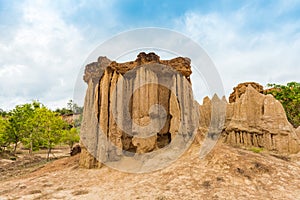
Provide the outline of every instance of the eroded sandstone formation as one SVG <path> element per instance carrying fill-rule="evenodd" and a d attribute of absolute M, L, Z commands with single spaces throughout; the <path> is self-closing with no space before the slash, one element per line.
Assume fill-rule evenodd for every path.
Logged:
<path fill-rule="evenodd" d="M 261 147 L 270 150 L 285 153 L 297 153 L 300 147 L 299 139 L 292 125 L 288 121 L 283 107 L 280 102 L 275 99 L 272 95 L 265 95 L 258 92 L 251 85 L 246 88 L 245 94 L 236 102 L 228 105 L 227 113 L 231 117 L 230 121 L 225 130 L 226 135 L 225 138 L 225 142 L 229 143 L 240 144 L 247 146 L 252 146 Z"/>
<path fill-rule="evenodd" d="M 231 103 L 227 104 L 225 121 L 222 133 L 223 142 L 233 145 L 248 147 L 258 147 L 278 153 L 296 153 L 300 151 L 299 129 L 295 130 L 292 125 L 288 121 L 284 109 L 280 102 L 275 99 L 272 95 L 262 95 L 263 89 L 261 85 L 251 82 L 251 83 L 240 84 L 234 88 L 234 91 L 231 96 Z M 203 103 L 200 107 L 200 112 L 201 120 L 200 125 L 202 130 L 208 130 L 210 117 L 211 101 L 209 98 L 205 98 Z"/>
<path fill-rule="evenodd" d="M 243 82 L 245 83 L 241 83 L 237 85 L 237 86 L 233 88 L 234 91 L 230 94 L 229 99 L 229 103 L 232 103 L 237 101 L 241 96 L 241 95 L 245 93 L 248 86 L 251 85 L 252 89 L 253 88 L 260 93 L 262 93 L 264 92 L 263 88 L 264 87 L 259 84 L 254 82 Z"/>
<path fill-rule="evenodd" d="M 135 61 L 123 63 L 118 63 L 110 60 L 105 57 L 99 57 L 98 61 L 87 65 L 85 71 L 84 80 L 88 85 L 86 93 L 81 131 L 82 153 L 81 151 L 80 165 L 89 168 L 100 167 L 101 163 L 118 161 L 125 156 L 133 156 L 155 151 L 163 148 L 171 144 L 176 136 L 180 135 L 183 142 L 192 136 L 192 132 L 198 127 L 198 119 L 196 109 L 192 93 L 190 79 L 191 72 L 190 59 L 181 57 L 169 60 L 160 60 L 159 56 L 153 53 L 140 53 Z"/>
<path fill-rule="evenodd" d="M 208 135 L 206 134 L 211 135 L 212 138 L 217 132 L 222 131 L 226 122 L 226 110 L 227 102 L 225 97 L 221 98 L 221 99 L 216 95 L 214 95 L 211 100 L 209 97 L 204 97 L 202 105 L 199 105 L 199 116 L 200 114 L 199 123 L 198 134 L 202 139 L 202 140 Z M 214 129 L 219 129 L 217 130 L 212 130 Z"/>

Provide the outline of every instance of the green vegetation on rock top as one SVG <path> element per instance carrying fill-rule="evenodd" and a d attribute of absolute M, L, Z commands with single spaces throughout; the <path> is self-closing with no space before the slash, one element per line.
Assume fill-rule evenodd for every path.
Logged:
<path fill-rule="evenodd" d="M 271 87 L 271 89 L 267 90 L 266 94 L 272 94 L 275 98 L 281 102 L 286 112 L 287 117 L 290 123 L 296 128 L 300 126 L 300 83 L 295 82 L 291 82 L 286 85 L 272 84 L 268 84 L 268 87 Z"/>

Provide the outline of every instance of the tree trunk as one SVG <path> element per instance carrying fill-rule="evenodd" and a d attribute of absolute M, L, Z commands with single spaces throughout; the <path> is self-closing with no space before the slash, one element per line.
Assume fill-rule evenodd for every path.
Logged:
<path fill-rule="evenodd" d="M 51 160 L 50 159 L 51 147 L 49 147 L 48 150 L 47 157 L 47 161 Z"/>
<path fill-rule="evenodd" d="M 70 152 L 71 152 L 74 144 L 75 143 L 71 142 L 69 144 Z"/>
<path fill-rule="evenodd" d="M 14 145 L 13 153 L 15 156 L 17 147 L 18 142 L 15 142 Z"/>
<path fill-rule="evenodd" d="M 31 139 L 30 143 L 30 147 L 29 154 L 32 155 L 33 149 L 33 144 Z"/>

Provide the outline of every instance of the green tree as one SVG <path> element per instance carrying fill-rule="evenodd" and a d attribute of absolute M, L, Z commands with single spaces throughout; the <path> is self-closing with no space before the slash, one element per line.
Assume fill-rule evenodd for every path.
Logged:
<path fill-rule="evenodd" d="M 3 151 L 8 145 L 9 147 L 9 137 L 7 133 L 8 121 L 4 117 L 0 116 L 0 151 Z"/>
<path fill-rule="evenodd" d="M 67 107 L 68 109 L 73 111 L 73 100 L 71 98 L 67 104 Z"/>
<path fill-rule="evenodd" d="M 39 125 L 37 120 L 36 122 L 36 118 L 37 110 L 39 109 L 35 109 L 33 114 L 32 117 L 28 118 L 26 122 L 26 127 L 25 127 L 29 134 L 25 135 L 24 136 L 21 141 L 24 146 L 29 149 L 29 154 L 32 154 L 33 151 L 36 151 L 40 149 L 41 143 L 41 134 L 38 132 L 40 124 Z"/>
<path fill-rule="evenodd" d="M 40 136 L 37 131 L 39 124 L 35 123 L 35 116 L 37 112 L 37 110 L 43 106 L 42 104 L 37 101 L 33 101 L 31 105 L 32 109 L 31 115 L 24 121 L 24 129 L 23 131 L 24 133 L 21 141 L 24 146 L 25 144 L 25 147 L 29 148 L 29 152 L 31 155 L 33 151 L 39 150 L 40 144 Z"/>
<path fill-rule="evenodd" d="M 267 86 L 272 88 L 268 90 L 267 91 L 268 94 L 272 94 L 275 98 L 281 102 L 286 112 L 287 117 L 289 121 L 295 128 L 299 126 L 300 126 L 300 83 L 295 82 L 291 82 L 286 85 L 271 84 L 267 84 L 269 85 Z"/>
<path fill-rule="evenodd" d="M 62 120 L 60 116 L 56 113 L 50 110 L 45 107 L 37 108 L 37 109 L 33 119 L 32 124 L 33 127 L 36 127 L 35 132 L 39 139 L 38 140 L 42 147 L 46 147 L 48 149 L 47 156 L 47 160 L 49 160 L 49 158 L 52 148 L 57 144 L 58 144 L 62 136 L 63 131 L 67 126 L 66 122 Z"/>
<path fill-rule="evenodd" d="M 28 104 L 21 105 L 17 105 L 9 114 L 8 121 L 9 123 L 7 127 L 7 133 L 9 138 L 9 142 L 14 144 L 13 152 L 15 155 L 17 147 L 17 146 L 19 142 L 20 142 L 32 132 L 29 131 L 31 131 L 28 127 L 28 120 L 33 117 L 34 113 L 34 108 L 35 110 L 34 104 L 32 104 L 26 103 Z"/>
<path fill-rule="evenodd" d="M 69 145 L 70 151 L 72 150 L 74 144 L 80 141 L 78 140 L 80 139 L 78 130 L 76 128 L 72 128 L 69 130 L 64 130 L 62 135 L 61 142 L 65 144 Z"/>

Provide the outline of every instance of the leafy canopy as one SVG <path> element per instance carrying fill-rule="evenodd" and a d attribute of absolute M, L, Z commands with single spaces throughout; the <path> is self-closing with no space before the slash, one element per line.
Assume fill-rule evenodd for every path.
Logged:
<path fill-rule="evenodd" d="M 268 94 L 272 94 L 275 98 L 281 102 L 285 110 L 289 121 L 295 128 L 299 126 L 300 126 L 300 83 L 295 82 L 291 82 L 286 85 L 272 84 L 267 84 L 269 85 L 267 86 L 272 88 L 267 91 Z"/>

